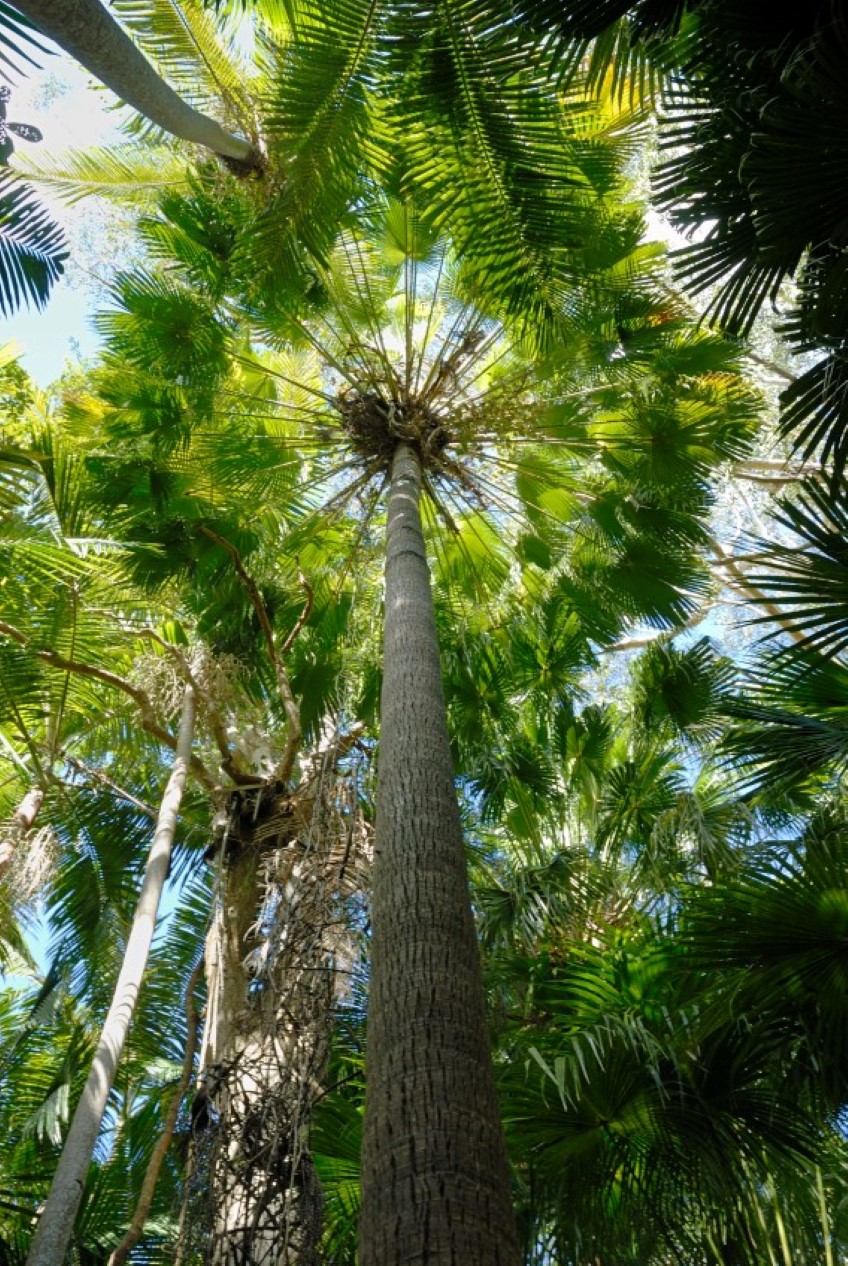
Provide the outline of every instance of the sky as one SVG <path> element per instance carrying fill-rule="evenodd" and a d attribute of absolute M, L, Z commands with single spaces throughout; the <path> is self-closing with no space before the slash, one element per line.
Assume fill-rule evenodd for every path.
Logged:
<path fill-rule="evenodd" d="M 12 341 L 25 350 L 20 361 L 42 388 L 58 377 L 66 362 L 94 356 L 99 342 L 90 318 L 102 303 L 102 294 L 86 266 L 90 259 L 90 243 L 96 236 L 95 229 L 110 213 L 106 203 L 93 198 L 69 207 L 43 188 L 37 194 L 65 230 L 72 254 L 64 277 L 55 285 L 45 309 L 24 308 L 9 318 L 0 317 L 0 347 Z M 41 130 L 44 140 L 38 145 L 18 140 L 11 164 L 14 168 L 18 154 L 37 162 L 47 156 L 58 160 L 66 150 L 119 143 L 121 136 L 112 94 L 95 87 L 89 76 L 69 58 L 58 54 L 40 57 L 40 69 L 30 68 L 26 77 L 17 74 L 10 82 L 11 97 L 7 107 L 9 120 L 32 124 Z"/>

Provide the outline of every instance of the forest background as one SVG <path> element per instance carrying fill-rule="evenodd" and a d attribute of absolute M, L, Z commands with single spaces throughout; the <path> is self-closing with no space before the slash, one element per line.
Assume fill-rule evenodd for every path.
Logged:
<path fill-rule="evenodd" d="M 122 143 L 39 160 L 19 127 L 0 190 L 0 289 L 5 310 L 45 301 L 65 252 L 61 203 L 96 194 L 114 201 L 122 253 L 97 319 L 102 349 L 41 392 L 11 354 L 2 365 L 0 708 L 4 989 L 0 1001 L 0 1251 L 7 1262 L 287 1262 L 780 1263 L 845 1260 L 845 844 L 844 160 L 841 5 L 816 5 L 788 20 L 717 0 L 683 6 L 446 4 L 200 5 L 121 0 L 113 10 L 163 80 L 213 123 L 204 148 L 175 141 L 183 115 L 127 114 Z M 674 261 L 644 233 L 647 189 L 692 244 Z M 7 55 L 41 57 L 26 22 L 2 5 Z M 132 975 L 163 884 L 165 903 L 140 992 Z M 47 970 L 32 961 L 32 928 L 49 927 Z M 175 835 L 159 807 L 183 794 Z M 101 1104 L 82 1091 L 94 1056 Z M 369 1094 L 361 1171 L 366 1048 Z"/>

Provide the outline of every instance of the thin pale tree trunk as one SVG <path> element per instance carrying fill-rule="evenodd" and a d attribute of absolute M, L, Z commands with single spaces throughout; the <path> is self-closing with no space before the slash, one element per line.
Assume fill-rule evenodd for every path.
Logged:
<path fill-rule="evenodd" d="M 420 514 L 421 468 L 417 451 L 402 442 L 394 454 L 388 507 L 385 636 L 372 916 L 372 943 L 360 1237 L 360 1266 L 516 1266 L 519 1261 L 507 1163 L 491 1065 L 479 957 L 470 904 L 463 839 L 449 746 L 438 644 Z"/>
<path fill-rule="evenodd" d="M 194 995 L 203 972 L 204 963 L 202 957 L 198 962 L 188 982 L 185 1004 L 187 1037 L 180 1077 L 172 1095 L 162 1130 L 148 1162 L 139 1197 L 130 1225 L 125 1235 L 109 1257 L 108 1266 L 125 1266 L 133 1249 L 143 1235 L 145 1224 L 151 1209 L 163 1163 L 170 1147 L 177 1124 L 182 1103 L 191 1083 L 198 1037 L 198 1022 L 197 1007 Z"/>
<path fill-rule="evenodd" d="M 136 1004 L 147 963 L 161 897 L 168 870 L 177 819 L 189 765 L 194 724 L 195 700 L 192 687 L 186 686 L 175 758 L 159 811 L 155 832 L 119 977 L 86 1085 L 70 1126 L 50 1192 L 39 1221 L 26 1266 L 57 1266 L 64 1261 L 104 1112 Z"/>
<path fill-rule="evenodd" d="M 215 121 L 191 107 L 159 75 L 99 0 L 15 0 L 15 4 L 37 27 L 124 101 L 169 133 L 207 148 L 220 155 L 250 167 L 261 165 L 258 153 L 248 141 L 230 134 Z"/>
<path fill-rule="evenodd" d="M 36 820 L 44 798 L 44 791 L 38 787 L 33 787 L 26 794 L 19 805 L 10 824 L 7 837 L 0 840 L 0 879 L 2 879 L 17 857 L 20 846 L 26 839 Z"/>

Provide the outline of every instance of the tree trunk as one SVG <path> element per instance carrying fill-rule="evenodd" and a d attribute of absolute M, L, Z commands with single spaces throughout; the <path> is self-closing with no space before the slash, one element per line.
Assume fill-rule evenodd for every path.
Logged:
<path fill-rule="evenodd" d="M 161 803 L 152 844 L 118 982 L 86 1085 L 70 1126 L 50 1192 L 39 1221 L 26 1266 L 55 1266 L 64 1261 L 105 1107 L 138 998 L 156 922 L 157 913 L 171 857 L 172 844 L 191 753 L 195 704 L 193 688 L 186 686 L 175 759 Z"/>
<path fill-rule="evenodd" d="M 21 844 L 25 841 L 28 833 L 34 825 L 43 802 L 44 792 L 40 787 L 33 787 L 26 794 L 19 805 L 8 828 L 6 837 L 0 840 L 0 878 L 1 880 L 17 857 Z"/>
<path fill-rule="evenodd" d="M 177 1260 L 191 1260 L 205 1250 L 207 1266 L 319 1266 L 322 1193 L 309 1151 L 309 1129 L 313 1104 L 324 1083 L 332 1030 L 333 1000 L 342 987 L 339 966 L 355 953 L 341 917 L 339 899 L 364 884 L 369 840 L 360 820 L 356 789 L 336 766 L 355 740 L 353 735 L 339 735 L 309 761 L 297 789 L 289 793 L 277 782 L 234 794 L 221 848 L 221 882 L 216 914 L 207 942 L 208 1009 L 201 1058 L 201 1086 L 195 1103 L 194 1172 L 188 1186 Z"/>
<path fill-rule="evenodd" d="M 222 901 L 225 917 L 214 953 L 215 995 L 210 985 L 210 1007 L 215 1010 L 205 1073 L 212 1134 L 207 1181 L 211 1223 L 205 1262 L 214 1266 L 318 1266 L 321 1229 L 321 1193 L 306 1143 L 311 1105 L 322 1084 L 328 1054 L 331 1023 L 332 984 L 325 953 L 314 953 L 325 919 L 316 918 L 317 930 L 310 936 L 308 882 L 304 885 L 302 850 L 285 817 L 269 839 L 260 833 L 273 824 L 258 818 L 258 841 L 248 829 L 235 846 L 237 854 L 229 865 Z M 268 909 L 280 903 L 273 916 L 275 936 L 268 937 Z M 272 941 L 284 939 L 280 954 Z"/>
<path fill-rule="evenodd" d="M 222 156 L 251 168 L 261 167 L 260 157 L 250 142 L 227 133 L 219 124 L 188 105 L 158 74 L 99 0 L 15 0 L 16 5 L 37 27 L 124 101 L 169 133 L 205 147 Z"/>
<path fill-rule="evenodd" d="M 420 515 L 421 468 L 417 452 L 402 442 L 394 454 L 388 507 L 385 636 L 372 918 L 372 946 L 360 1235 L 360 1266 L 516 1266 L 519 1260 L 511 1203 L 510 1183 L 490 1059 L 479 958 L 470 905 L 463 839 L 449 747 L 437 636 Z"/>

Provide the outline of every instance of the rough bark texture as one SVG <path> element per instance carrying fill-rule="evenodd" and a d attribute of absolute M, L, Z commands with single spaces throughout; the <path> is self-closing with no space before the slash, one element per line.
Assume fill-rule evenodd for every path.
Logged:
<path fill-rule="evenodd" d="M 203 146 L 224 157 L 251 166 L 260 166 L 258 154 L 248 141 L 231 135 L 216 122 L 188 105 L 158 74 L 99 0 L 16 0 L 16 5 L 34 24 L 122 99 L 171 134 Z"/>
<path fill-rule="evenodd" d="M 312 1106 L 323 1085 L 330 1045 L 333 1001 L 343 984 L 343 965 L 352 955 L 338 900 L 362 886 L 370 841 L 361 821 L 355 786 L 335 768 L 353 743 L 353 735 L 340 735 L 308 762 L 298 789 L 289 793 L 279 781 L 233 795 L 220 845 L 221 879 L 215 917 L 207 940 L 206 959 L 209 1000 L 202 1052 L 194 1141 L 195 1165 L 188 1187 L 178 1261 L 204 1260 L 208 1266 L 320 1266 L 321 1192 L 308 1145 Z"/>
<path fill-rule="evenodd" d="M 372 946 L 360 1250 L 361 1266 L 517 1266 L 518 1258 L 509 1179 L 490 1058 L 478 951 L 470 906 L 463 840 L 449 747 L 437 637 L 419 508 L 421 477 L 419 458 L 412 448 L 401 443 L 394 456 L 388 511 L 385 639 L 372 914 Z"/>
<path fill-rule="evenodd" d="M 176 755 L 160 807 L 156 828 L 119 978 L 86 1085 L 74 1115 L 47 1200 L 27 1260 L 27 1266 L 56 1266 L 64 1261 L 102 1118 L 140 991 L 170 859 L 177 818 L 189 765 L 195 710 L 194 691 L 186 687 Z"/>

